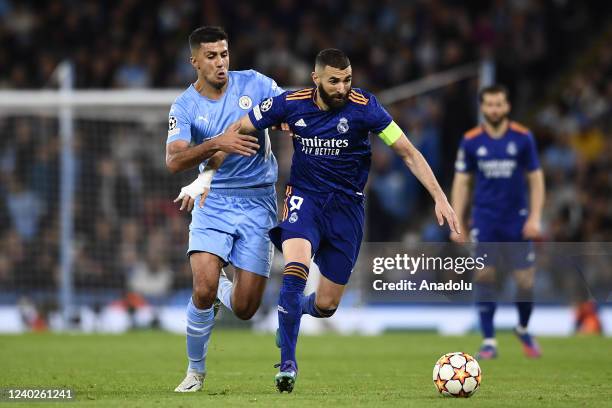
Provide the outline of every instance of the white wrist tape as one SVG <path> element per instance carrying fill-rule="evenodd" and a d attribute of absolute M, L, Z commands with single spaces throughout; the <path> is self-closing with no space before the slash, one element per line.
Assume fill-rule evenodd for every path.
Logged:
<path fill-rule="evenodd" d="M 186 186 L 182 187 L 181 191 L 179 195 L 179 200 L 186 196 L 188 196 L 194 199 L 199 195 L 203 193 L 205 189 L 210 189 L 212 180 L 217 170 L 212 169 L 208 169 L 203 172 L 199 174 L 197 178 L 190 184 Z"/>

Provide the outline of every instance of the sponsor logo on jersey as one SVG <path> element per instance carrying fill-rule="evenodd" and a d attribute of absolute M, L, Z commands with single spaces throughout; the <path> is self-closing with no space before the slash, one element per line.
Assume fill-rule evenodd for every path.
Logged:
<path fill-rule="evenodd" d="M 479 170 L 483 173 L 486 178 L 511 178 L 517 164 L 516 160 L 512 159 L 502 159 L 500 160 L 479 160 L 478 163 Z"/>
<path fill-rule="evenodd" d="M 307 126 L 303 118 L 300 118 L 296 123 L 295 121 L 295 126 L 300 127 L 305 127 Z"/>
<path fill-rule="evenodd" d="M 245 95 L 244 95 L 239 98 L 239 102 L 238 103 L 240 108 L 244 110 L 247 110 L 251 108 L 252 106 L 252 100 L 249 96 Z"/>
<path fill-rule="evenodd" d="M 478 148 L 476 152 L 476 155 L 480 157 L 486 156 L 488 153 L 488 151 L 486 147 L 484 146 L 482 146 Z"/>
<path fill-rule="evenodd" d="M 326 138 L 320 138 L 317 136 L 310 138 L 306 138 L 296 135 L 295 138 L 302 146 L 302 152 L 309 155 L 326 155 L 339 156 L 343 148 L 347 148 L 349 145 L 348 139 Z"/>

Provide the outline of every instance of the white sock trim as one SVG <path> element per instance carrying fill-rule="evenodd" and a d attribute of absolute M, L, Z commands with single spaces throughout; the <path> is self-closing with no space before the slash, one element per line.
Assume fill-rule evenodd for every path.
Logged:
<path fill-rule="evenodd" d="M 527 327 L 524 327 L 520 324 L 516 326 L 516 330 L 519 334 L 523 335 L 527 333 Z"/>
<path fill-rule="evenodd" d="M 494 338 L 485 338 L 482 344 L 486 346 L 490 346 L 497 347 L 497 340 Z"/>

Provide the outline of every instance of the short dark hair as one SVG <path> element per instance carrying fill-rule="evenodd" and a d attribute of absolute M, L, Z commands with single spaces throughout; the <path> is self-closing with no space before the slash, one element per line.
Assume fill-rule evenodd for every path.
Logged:
<path fill-rule="evenodd" d="M 328 48 L 320 51 L 316 57 L 315 62 L 315 66 L 321 67 L 330 66 L 342 70 L 347 68 L 350 64 L 349 59 L 344 52 L 338 49 Z"/>
<path fill-rule="evenodd" d="M 228 36 L 222 27 L 216 26 L 204 26 L 196 29 L 190 34 L 189 39 L 189 44 L 191 49 L 198 49 L 201 43 L 212 43 L 223 40 L 228 41 Z"/>
<path fill-rule="evenodd" d="M 505 96 L 507 101 L 509 98 L 509 94 L 508 89 L 504 85 L 498 84 L 494 84 L 481 89 L 479 92 L 479 102 L 483 103 L 484 99 L 484 96 L 488 94 L 496 94 L 503 93 Z"/>

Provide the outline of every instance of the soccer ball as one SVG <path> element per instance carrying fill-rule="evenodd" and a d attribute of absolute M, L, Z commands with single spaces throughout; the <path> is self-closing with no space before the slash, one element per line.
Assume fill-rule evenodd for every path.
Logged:
<path fill-rule="evenodd" d="M 480 388 L 482 372 L 478 363 L 471 355 L 461 352 L 454 352 L 443 355 L 436 363 L 433 370 L 433 382 L 440 394 L 445 396 L 462 397 L 466 398 L 471 396 Z"/>

